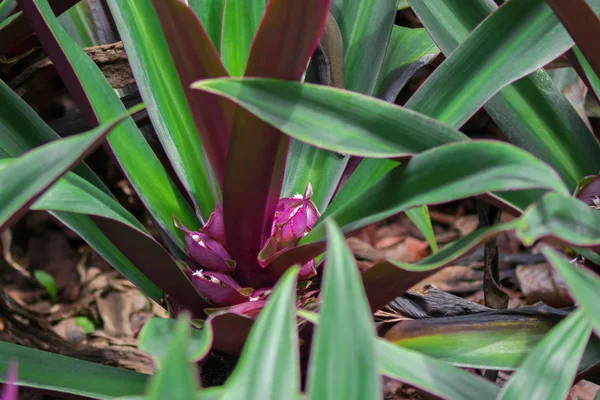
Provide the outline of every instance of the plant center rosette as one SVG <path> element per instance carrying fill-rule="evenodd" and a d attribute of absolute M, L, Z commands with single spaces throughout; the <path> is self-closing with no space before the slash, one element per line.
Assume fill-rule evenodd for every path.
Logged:
<path fill-rule="evenodd" d="M 185 239 L 190 258 L 186 271 L 194 286 L 203 297 L 215 307 L 206 312 L 227 310 L 233 313 L 255 317 L 266 302 L 278 277 L 273 277 L 268 265 L 257 258 L 255 265 L 243 265 L 232 259 L 226 247 L 226 239 L 222 207 L 217 206 L 204 227 L 197 231 L 190 231 L 175 217 L 175 225 L 185 233 Z M 265 243 L 262 252 L 273 254 L 292 247 L 313 228 L 320 215 L 315 204 L 311 199 L 313 195 L 312 187 L 309 182 L 303 194 L 297 194 L 292 197 L 282 198 L 278 201 L 272 224 L 270 236 Z M 257 281 L 272 283 L 267 287 L 245 287 L 243 280 L 245 269 L 254 269 L 259 264 L 264 277 Z M 299 278 L 301 288 L 308 288 L 310 282 L 305 282 L 316 275 L 316 262 L 312 260 L 301 266 Z M 311 298 L 315 291 L 300 290 L 299 302 L 303 303 Z"/>

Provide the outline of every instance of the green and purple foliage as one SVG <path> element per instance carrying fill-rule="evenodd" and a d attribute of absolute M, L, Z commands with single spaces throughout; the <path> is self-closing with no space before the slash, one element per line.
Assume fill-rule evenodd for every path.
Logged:
<path fill-rule="evenodd" d="M 600 280 L 594 272 L 570 264 L 548 245 L 558 242 L 597 262 L 600 243 L 599 189 L 600 147 L 591 130 L 542 67 L 577 45 L 569 59 L 593 92 L 598 93 L 598 56 L 586 35 L 581 35 L 574 16 L 585 16 L 586 26 L 599 27 L 600 0 L 573 0 L 573 9 L 553 0 L 511 0 L 499 8 L 493 0 L 248 0 L 107 0 L 152 125 L 170 164 L 166 169 L 131 118 L 120 99 L 96 65 L 63 29 L 56 17 L 78 1 L 18 0 L 18 13 L 11 1 L 3 0 L 0 10 L 14 13 L 0 23 L 1 55 L 34 32 L 93 131 L 62 139 L 4 83 L 0 83 L 0 230 L 6 229 L 29 209 L 47 210 L 74 231 L 145 294 L 180 316 L 178 320 L 156 320 L 145 327 L 140 346 L 158 362 L 153 378 L 0 342 L 0 379 L 6 381 L 11 357 L 19 361 L 19 384 L 98 398 L 147 394 L 147 398 L 290 398 L 300 393 L 299 341 L 313 340 L 305 390 L 310 399 L 375 399 L 381 395 L 380 374 L 392 377 L 443 399 L 500 398 L 564 398 L 573 380 L 599 365 L 598 333 Z M 539 243 L 545 257 L 561 273 L 577 300 L 580 310 L 533 317 L 513 310 L 508 323 L 488 316 L 409 322 L 377 339 L 371 315 L 416 283 L 499 233 L 512 231 L 526 247 Z M 429 240 L 433 254 L 414 264 L 382 259 L 361 275 L 343 237 L 400 212 L 405 212 Z M 471 197 L 494 203 L 518 216 L 514 220 L 479 229 L 438 251 L 426 206 Z M 104 140 L 161 234 L 160 242 L 120 204 L 82 160 Z M 195 364 L 212 348 L 242 356 L 226 387 L 200 391 Z M 483 107 L 509 141 L 472 140 L 458 129 Z M 412 75 L 442 52 L 446 58 L 402 107 L 391 103 Z M 504 389 L 455 367 L 517 370 Z M 411 8 L 425 29 L 409 29 L 393 25 L 397 8 Z M 204 329 L 192 330 L 190 317 Z M 318 325 L 313 335 L 305 322 Z M 55 361 L 61 368 L 47 369 Z"/>

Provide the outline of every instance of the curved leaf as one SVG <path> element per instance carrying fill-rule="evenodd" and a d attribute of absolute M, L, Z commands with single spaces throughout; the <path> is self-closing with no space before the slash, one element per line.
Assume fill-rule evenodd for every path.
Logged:
<path fill-rule="evenodd" d="M 499 399 L 521 399 L 525 398 L 535 400 L 563 400 L 568 394 L 577 370 L 578 365 L 591 332 L 589 324 L 585 319 L 582 312 L 578 309 L 558 325 L 538 343 L 530 355 L 511 378 L 500 394 Z"/>
<path fill-rule="evenodd" d="M 307 386 L 310 399 L 326 400 L 349 399 L 375 399 L 381 396 L 381 383 L 377 367 L 376 342 L 375 331 L 364 290 L 361 284 L 359 272 L 352 253 L 345 243 L 344 236 L 332 220 L 328 220 L 326 224 L 327 228 L 327 255 L 321 292 L 322 304 L 320 308 L 321 323 L 316 327 L 312 347 Z"/>
<path fill-rule="evenodd" d="M 555 88 L 548 76 L 543 70 L 539 70 L 505 88 L 492 98 L 484 107 L 510 141 L 546 161 L 556 169 L 569 187 L 573 190 L 580 177 L 600 170 L 600 148 L 580 117 L 560 91 Z M 449 2 L 442 0 L 414 1 L 413 9 L 446 56 L 450 55 L 455 49 L 486 16 L 497 8 L 493 0 L 472 0 L 456 2 Z M 453 115 L 446 111 L 442 112 L 459 123 L 472 115 L 472 111 L 458 107 L 453 102 L 448 102 L 447 107 L 452 109 Z M 553 40 L 548 40 L 551 36 L 537 38 L 539 45 L 535 47 L 541 55 L 547 47 L 556 45 Z M 462 79 L 476 78 L 469 73 L 461 75 Z M 513 64 L 507 63 L 503 66 L 512 68 Z M 462 62 L 470 62 L 473 60 L 455 60 Z M 415 108 L 421 105 L 414 103 Z"/>
<path fill-rule="evenodd" d="M 345 71 L 345 87 L 352 91 L 372 96 L 380 72 L 395 19 L 397 0 L 332 0 L 331 12 L 339 26 L 344 43 Z"/>
<path fill-rule="evenodd" d="M 242 76 L 245 71 L 253 41 L 261 23 L 267 4 L 267 0 L 257 0 L 253 1 L 226 1 L 223 13 L 223 17 L 220 48 L 222 60 L 230 75 L 235 76 Z"/>
<path fill-rule="evenodd" d="M 596 333 L 600 333 L 600 308 L 598 302 L 598 293 L 600 293 L 600 278 L 595 274 L 583 268 L 579 268 L 571 264 L 549 247 L 545 247 L 542 251 L 547 260 L 554 266 L 561 275 L 567 284 L 573 296 L 577 301 L 582 310 L 582 312 L 593 328 Z"/>
<path fill-rule="evenodd" d="M 38 198 L 54 183 L 71 168 L 102 143 L 107 134 L 112 130 L 129 115 L 125 115 L 113 120 L 89 132 L 58 141 L 52 142 L 26 153 L 3 167 L 0 173 L 0 181 L 4 182 L 3 189 L 0 193 L 0 232 L 23 215 L 31 204 Z M 140 107 L 133 111 L 139 111 Z"/>
<path fill-rule="evenodd" d="M 149 116 L 155 131 L 178 177 L 199 209 L 204 219 L 208 219 L 216 204 L 209 177 L 209 167 L 205 162 L 202 146 L 184 91 L 185 81 L 180 81 L 179 76 L 172 57 L 155 8 L 147 4 L 133 1 L 113 1 L 108 3 L 126 50 L 130 64 L 143 100 L 147 106 Z M 195 79 L 201 79 L 202 75 L 196 75 Z"/>
<path fill-rule="evenodd" d="M 365 193 L 357 197 L 330 215 L 343 227 L 344 231 L 349 232 L 389 216 L 418 205 L 442 203 L 491 191 L 509 191 L 539 188 L 555 191 L 568 196 L 568 191 L 558 176 L 550 167 L 524 151 L 504 143 L 483 141 L 474 141 L 445 145 L 416 155 L 407 164 L 397 167 L 382 178 Z M 319 224 L 299 242 L 306 243 L 323 239 L 323 225 Z"/>
<path fill-rule="evenodd" d="M 217 51 L 220 52 L 223 17 L 225 4 L 225 0 L 188 0 L 189 7 L 196 13 L 214 45 Z"/>
<path fill-rule="evenodd" d="M 467 136 L 440 122 L 407 109 L 370 97 L 330 87 L 279 80 L 246 78 L 242 79 L 231 78 L 199 81 L 193 84 L 195 88 L 222 95 L 234 101 L 255 115 L 292 137 L 315 146 L 342 153 L 365 157 L 392 158 L 420 152 L 439 145 L 462 140 L 469 140 Z"/>
<path fill-rule="evenodd" d="M 168 398 L 179 399 L 193 399 L 199 389 L 198 374 L 196 363 L 189 359 L 188 351 L 192 345 L 191 340 L 191 335 L 190 318 L 188 314 L 182 314 L 176 323 L 172 337 L 166 346 L 165 354 L 160 363 L 162 366 L 152 377 L 148 386 L 148 392 L 146 396 L 147 400 L 160 400 Z"/>
<path fill-rule="evenodd" d="M 280 280 L 269 299 L 267 304 L 258 317 L 251 331 L 236 368 L 225 384 L 226 391 L 222 399 L 290 399 L 295 398 L 300 389 L 300 380 L 298 345 L 298 339 L 296 330 L 295 301 L 296 282 L 299 270 L 297 267 L 289 269 Z"/>
<path fill-rule="evenodd" d="M 72 40 L 60 26 L 46 0 L 23 0 L 20 4 L 35 28 L 38 36 L 54 63 L 61 66 L 58 71 L 86 117 L 92 122 L 100 121 L 104 122 L 123 112 L 124 108 L 121 102 L 98 68 L 82 49 Z M 165 170 L 132 120 L 129 119 L 111 135 L 108 141 L 121 167 L 144 204 L 156 220 L 159 225 L 181 249 L 185 249 L 182 232 L 173 225 L 172 219 L 175 214 L 190 229 L 199 228 L 199 222 L 194 213 Z"/>
<path fill-rule="evenodd" d="M 2 355 L 0 359 L 0 381 L 6 382 L 5 377 L 9 368 L 11 360 L 18 360 L 19 372 L 17 384 L 21 386 L 44 389 L 101 399 L 111 399 L 115 397 L 130 395 L 138 395 L 143 393 L 149 376 L 135 372 L 101 365 L 9 343 L 0 341 L 0 351 Z"/>

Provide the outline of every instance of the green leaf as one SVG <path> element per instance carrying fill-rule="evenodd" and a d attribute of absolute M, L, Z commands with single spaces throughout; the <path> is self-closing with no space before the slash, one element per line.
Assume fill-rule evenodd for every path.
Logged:
<path fill-rule="evenodd" d="M 428 208 L 425 206 L 417 207 L 412 209 L 406 210 L 406 214 L 419 230 L 423 233 L 431 248 L 434 253 L 438 251 L 438 247 L 435 235 L 430 217 Z"/>
<path fill-rule="evenodd" d="M 223 63 L 231 76 L 240 76 L 244 75 L 251 47 L 255 36 L 257 32 L 266 9 L 266 0 L 254 0 L 252 1 L 227 1 L 224 8 L 222 29 L 221 36 L 221 55 Z"/>
<path fill-rule="evenodd" d="M 150 5 L 139 2 L 110 0 L 108 3 L 125 47 L 142 98 L 147 106 L 149 116 L 159 139 L 177 175 L 190 195 L 205 220 L 210 216 L 216 204 L 204 155 L 201 141 L 176 68 L 160 24 L 155 8 Z"/>
<path fill-rule="evenodd" d="M 503 89 L 485 105 L 486 110 L 510 141 L 546 161 L 556 169 L 570 189 L 574 189 L 576 184 L 581 177 L 596 172 L 600 169 L 600 148 L 581 118 L 560 91 L 556 89 L 546 73 L 541 69 Z M 485 17 L 497 8 L 493 0 L 472 0 L 456 2 L 449 2 L 442 0 L 414 1 L 412 7 L 445 55 L 449 56 L 456 48 Z M 448 101 L 445 106 L 453 112 L 440 110 L 441 114 L 458 123 L 469 118 L 473 113 L 466 108 L 458 107 L 456 102 Z M 532 53 L 531 57 L 547 54 L 547 48 L 556 46 L 550 35 L 536 38 L 537 43 L 533 51 L 527 47 L 524 51 Z M 464 79 L 479 79 L 476 74 L 461 72 L 458 76 Z M 543 12 L 538 17 L 546 16 L 551 19 L 548 6 L 542 4 Z M 497 63 L 497 67 L 513 69 L 513 63 Z M 489 51 L 502 51 L 496 42 Z M 473 60 L 455 59 L 456 63 L 469 63 Z M 412 106 L 422 110 L 420 102 L 414 102 Z M 479 42 L 471 40 L 471 46 L 478 46 Z M 539 27 L 531 25 L 530 29 L 538 29 Z M 522 40 L 530 40 L 524 36 Z M 424 102 L 430 101 L 423 97 Z"/>
<path fill-rule="evenodd" d="M 26 102 L 19 96 L 9 88 L 5 82 L 0 80 L 0 115 L 0 148 L 7 154 L 1 158 L 10 157 L 17 157 L 34 148 L 40 146 L 49 142 L 61 139 Z M 72 171 L 83 177 L 108 194 L 112 196 L 111 192 L 94 172 L 84 163 L 80 163 Z"/>
<path fill-rule="evenodd" d="M 75 324 L 83 329 L 83 330 L 85 334 L 89 334 L 95 331 L 96 327 L 93 321 L 87 317 L 83 316 L 79 316 L 75 318 Z"/>
<path fill-rule="evenodd" d="M 390 81 L 394 80 L 400 71 L 408 66 L 421 60 L 425 61 L 419 64 L 421 66 L 433 59 L 441 52 L 432 40 L 425 29 L 412 29 L 394 25 L 392 33 L 383 64 L 376 87 L 375 92 L 381 99 L 382 95 L 382 87 Z"/>
<path fill-rule="evenodd" d="M 598 77 L 589 63 L 585 58 L 580 49 L 576 46 L 574 46 L 573 49 L 576 56 L 580 64 L 589 83 L 588 88 L 594 92 L 596 98 L 600 98 L 600 78 Z"/>
<path fill-rule="evenodd" d="M 514 0 L 498 10 L 480 25 L 435 71 L 411 98 L 406 106 L 453 125 L 461 125 L 490 98 L 503 87 L 543 66 L 569 49 L 573 44 L 572 40 L 560 23 L 545 0 Z"/>
<path fill-rule="evenodd" d="M 148 320 L 142 329 L 139 335 L 139 349 L 144 352 L 151 355 L 160 368 L 163 359 L 165 359 L 169 345 L 175 337 L 180 322 L 173 319 L 168 319 L 155 317 Z M 192 329 L 186 353 L 190 362 L 195 362 L 201 359 L 207 354 L 211 347 L 213 334 L 211 325 L 207 322 L 202 330 Z"/>
<path fill-rule="evenodd" d="M 578 310 L 561 322 L 547 335 L 538 343 L 530 355 L 511 378 L 500 394 L 499 399 L 505 399 L 560 400 L 564 399 L 568 394 L 577 370 L 578 365 L 591 332 L 589 324 L 585 319 L 582 311 Z"/>
<path fill-rule="evenodd" d="M 189 315 L 183 314 L 179 318 L 175 327 L 173 336 L 167 346 L 166 352 L 164 356 L 161 360 L 162 367 L 153 376 L 149 383 L 147 397 L 148 400 L 160 400 L 169 398 L 176 399 L 194 399 L 199 388 L 197 367 L 190 359 L 188 352 L 191 346 L 190 340 L 191 332 L 191 323 Z"/>
<path fill-rule="evenodd" d="M 440 361 L 431 358 L 414 351 L 395 346 L 380 338 L 377 342 L 377 350 L 382 374 L 413 386 L 417 387 L 442 398 L 452 400 L 469 400 L 494 399 L 501 389 L 489 381 Z"/>
<path fill-rule="evenodd" d="M 416 155 L 407 164 L 396 167 L 365 192 L 330 215 L 342 226 L 344 231 L 349 232 L 418 205 L 442 203 L 485 193 L 491 191 L 509 191 L 540 188 L 558 192 L 568 196 L 568 191 L 558 176 L 551 168 L 528 153 L 505 143 L 482 141 L 473 141 L 446 145 Z M 301 240 L 301 244 L 321 240 L 324 235 L 322 224 L 318 224 L 312 231 Z"/>
<path fill-rule="evenodd" d="M 570 263 L 549 247 L 545 247 L 542 251 L 547 260 L 556 268 L 567 284 L 573 296 L 582 310 L 583 314 L 593 328 L 595 332 L 600 334 L 600 307 L 598 301 L 598 295 L 600 292 L 600 278 L 595 274 L 589 271 L 584 268 L 580 268 Z"/>
<path fill-rule="evenodd" d="M 30 205 L 38 198 L 55 182 L 71 168 L 102 143 L 107 134 L 127 117 L 121 116 L 89 132 L 44 145 L 27 153 L 16 159 L 0 171 L 0 181 L 5 182 L 3 189 L 0 193 L 0 231 L 22 216 Z M 138 107 L 135 112 L 142 108 Z"/>
<path fill-rule="evenodd" d="M 298 140 L 332 151 L 365 157 L 391 158 L 416 153 L 443 144 L 456 141 L 469 140 L 467 136 L 440 122 L 404 108 L 370 97 L 330 87 L 279 80 L 252 78 L 207 80 L 196 82 L 192 87 L 224 96 L 240 105 L 258 117 Z"/>
<path fill-rule="evenodd" d="M 397 0 L 333 0 L 330 11 L 337 22 L 341 32 L 344 43 L 345 71 L 345 87 L 349 90 L 368 95 L 373 94 L 385 55 L 395 18 L 397 4 Z"/>
<path fill-rule="evenodd" d="M 461 367 L 489 369 L 516 369 L 530 353 L 532 349 L 558 321 L 561 317 L 521 313 L 512 311 L 500 312 L 489 312 L 453 317 L 441 317 L 399 322 L 385 334 L 385 339 L 399 346 Z"/>
<path fill-rule="evenodd" d="M 34 276 L 39 283 L 44 287 L 50 296 L 53 303 L 56 303 L 57 299 L 57 294 L 58 292 L 55 279 L 52 275 L 42 270 L 34 270 Z"/>
<path fill-rule="evenodd" d="M 283 275 L 269 299 L 268 303 L 259 315 L 251 331 L 235 370 L 226 383 L 226 391 L 222 399 L 291 399 L 296 397 L 300 389 L 300 380 L 298 345 L 298 339 L 296 330 L 295 301 L 296 283 L 299 267 L 293 267 Z"/>
<path fill-rule="evenodd" d="M 204 28 L 210 37 L 217 51 L 220 52 L 223 17 L 226 0 L 188 0 L 188 6 L 194 11 L 201 21 Z"/>
<path fill-rule="evenodd" d="M 1 22 L 7 18 L 17 6 L 17 1 L 15 0 L 3 0 L 0 4 L 0 22 Z"/>
<path fill-rule="evenodd" d="M 129 119 L 111 135 L 108 141 L 121 167 L 144 204 L 160 226 L 174 241 L 181 249 L 185 250 L 182 232 L 173 225 L 172 219 L 175 214 L 189 229 L 198 229 L 199 222 L 183 196 L 179 191 L 133 121 Z M 78 47 L 60 26 L 46 0 L 36 0 L 34 5 L 31 0 L 25 0 L 29 17 L 35 20 L 36 31 L 43 37 L 45 48 L 52 53 L 54 62 L 63 63 L 72 69 L 61 69 L 62 77 L 71 92 L 82 96 L 92 104 L 91 109 L 94 115 L 87 115 L 103 122 L 123 113 L 124 108 L 120 100 L 99 69 L 84 51 Z M 87 104 L 81 103 L 80 109 Z"/>
<path fill-rule="evenodd" d="M 381 397 L 381 382 L 378 371 L 378 363 L 375 345 L 376 336 L 367 299 L 361 283 L 360 275 L 353 256 L 341 232 L 332 220 L 327 220 L 327 256 L 321 292 L 321 323 L 316 327 L 308 373 L 308 391 L 310 399 L 376 399 Z"/>
<path fill-rule="evenodd" d="M 137 395 L 143 393 L 148 379 L 148 375 L 122 369 L 114 368 L 38 350 L 0 341 L 0 351 L 2 355 L 0 359 L 0 381 L 4 383 L 11 360 L 17 360 L 19 370 L 17 384 L 21 386 L 37 388 L 101 399 L 111 399 L 118 396 Z"/>

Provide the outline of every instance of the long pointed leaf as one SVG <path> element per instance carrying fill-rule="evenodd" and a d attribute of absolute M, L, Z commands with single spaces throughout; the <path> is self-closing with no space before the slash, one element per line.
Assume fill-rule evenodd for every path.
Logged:
<path fill-rule="evenodd" d="M 598 295 L 600 292 L 600 278 L 592 272 L 577 267 L 571 264 L 550 248 L 548 247 L 543 250 L 543 254 L 548 260 L 559 272 L 567 284 L 571 292 L 579 304 L 585 317 L 590 323 L 596 333 L 600 333 L 600 308 L 598 304 Z"/>
<path fill-rule="evenodd" d="M 209 177 L 209 166 L 205 164 L 199 133 L 195 128 L 194 120 L 184 93 L 187 88 L 185 80 L 180 80 L 159 21 L 159 15 L 165 15 L 164 11 L 158 15 L 154 7 L 136 1 L 108 1 L 110 8 L 126 50 L 141 96 L 147 106 L 149 116 L 159 139 L 178 177 L 199 209 L 204 219 L 208 219 L 216 204 Z M 201 75 L 196 75 L 195 79 L 202 79 Z"/>
<path fill-rule="evenodd" d="M 31 151 L 16 159 L 0 171 L 0 179 L 3 183 L 3 189 L 0 193 L 0 232 L 21 217 L 27 210 L 29 206 L 33 203 L 54 183 L 71 168 L 84 158 L 100 145 L 108 133 L 129 116 L 125 115 L 118 118 L 85 134 L 78 135 L 71 138 L 53 142 Z"/>
<path fill-rule="evenodd" d="M 231 121 L 234 111 L 233 104 L 211 95 L 200 94 L 190 89 L 190 84 L 196 80 L 219 77 L 228 75 L 208 35 L 193 12 L 181 0 L 153 1 L 156 9 L 180 78 L 195 123 L 211 166 L 217 178 L 219 185 L 223 184 L 231 127 Z"/>
<path fill-rule="evenodd" d="M 226 1 L 223 16 L 223 20 L 221 36 L 221 53 L 223 62 L 230 75 L 235 76 L 242 76 L 246 68 L 254 38 L 258 31 L 267 5 L 267 0 L 256 0 L 254 1 Z"/>
<path fill-rule="evenodd" d="M 366 297 L 360 281 L 360 276 L 353 255 L 345 243 L 343 235 L 333 221 L 327 220 L 327 242 L 328 248 L 322 290 L 321 322 L 316 328 L 308 374 L 308 390 L 310 399 L 375 399 L 381 397 L 381 383 L 377 369 L 376 340 L 375 331 Z"/>
<path fill-rule="evenodd" d="M 333 0 L 331 11 L 339 26 L 344 42 L 345 72 L 345 87 L 352 91 L 372 96 L 381 69 L 391 33 L 396 13 L 397 0 Z"/>
<path fill-rule="evenodd" d="M 357 197 L 330 215 L 348 232 L 357 229 L 379 220 L 418 205 L 440 203 L 481 194 L 485 192 L 542 188 L 568 195 L 568 191 L 556 173 L 548 166 L 529 154 L 510 145 L 498 142 L 475 141 L 442 146 L 419 154 L 412 158 L 408 164 L 397 167 L 381 179 L 365 193 Z M 323 238 L 323 225 L 318 225 L 299 242 L 306 243 Z"/>
<path fill-rule="evenodd" d="M 4 382 L 11 360 L 18 360 L 19 366 L 19 373 L 17 384 L 21 386 L 45 389 L 102 399 L 110 399 L 120 396 L 143 394 L 149 376 L 131 371 L 100 365 L 26 347 L 0 341 L 0 351 L 2 355 L 0 359 L 0 381 Z"/>
<path fill-rule="evenodd" d="M 227 400 L 255 398 L 260 399 L 294 399 L 300 389 L 300 379 L 298 345 L 298 339 L 296 331 L 295 304 L 295 293 L 298 268 L 291 268 L 280 280 L 269 299 L 267 306 L 262 310 L 251 331 L 237 366 L 226 383 L 226 392 L 223 399 Z"/>
<path fill-rule="evenodd" d="M 58 71 L 86 117 L 92 122 L 100 121 L 104 122 L 123 112 L 124 108 L 118 97 L 98 68 L 81 48 L 79 48 L 59 25 L 50 8 L 47 0 L 19 0 L 22 8 L 26 13 L 54 63 L 58 66 Z M 110 136 L 109 143 L 120 165 L 144 204 L 155 218 L 160 227 L 165 230 L 181 249 L 185 249 L 182 232 L 173 225 L 172 219 L 175 214 L 184 224 L 192 229 L 198 228 L 199 222 L 183 196 L 178 190 L 132 120 L 128 120 Z"/>
<path fill-rule="evenodd" d="M 221 37 L 224 9 L 226 1 L 224 0 L 188 0 L 189 7 L 196 13 L 214 45 L 217 51 L 220 52 L 221 42 Z"/>
<path fill-rule="evenodd" d="M 546 161 L 558 171 L 569 187 L 573 189 L 580 178 L 600 168 L 600 148 L 577 113 L 560 92 L 554 86 L 546 73 L 541 69 L 505 88 L 492 98 L 484 107 L 510 141 Z M 483 19 L 497 7 L 492 0 L 472 0 L 457 2 L 448 2 L 441 0 L 422 1 L 418 0 L 411 3 L 414 10 L 446 56 L 450 55 L 455 49 Z M 471 116 L 467 109 L 458 108 L 450 101 L 447 105 L 455 113 L 451 118 L 459 122 Z M 554 46 L 554 41 L 545 42 L 548 37 L 544 36 L 537 40 L 545 47 Z"/>
<path fill-rule="evenodd" d="M 468 140 L 467 136 L 448 126 L 433 119 L 407 109 L 370 97 L 330 87 L 268 79 L 232 78 L 201 81 L 194 84 L 195 88 L 216 93 L 231 99 L 257 116 L 287 134 L 306 143 L 333 151 L 367 157 L 392 158 L 420 152 L 442 144 Z"/>
<path fill-rule="evenodd" d="M 225 228 L 228 249 L 233 257 L 243 268 L 239 269 L 238 279 L 244 284 L 256 283 L 257 275 L 261 268 L 255 259 L 270 233 L 271 223 L 280 194 L 289 139 L 276 129 L 260 120 L 243 109 L 239 109 L 235 117 L 228 156 L 223 191 L 223 204 Z M 294 80 L 300 79 L 323 31 L 330 0 L 308 0 L 301 2 L 291 2 L 283 0 L 271 0 L 252 46 L 245 75 Z M 289 42 L 281 37 L 293 38 L 294 42 Z"/>

